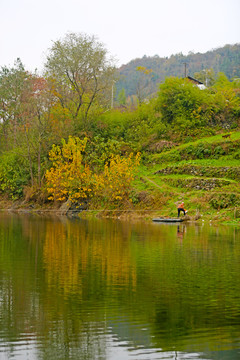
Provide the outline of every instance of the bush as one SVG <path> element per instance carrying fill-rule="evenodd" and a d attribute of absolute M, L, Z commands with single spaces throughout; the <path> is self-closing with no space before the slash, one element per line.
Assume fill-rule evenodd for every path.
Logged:
<path fill-rule="evenodd" d="M 215 209 L 222 209 L 235 206 L 239 206 L 240 204 L 240 196 L 236 194 L 232 193 L 228 194 L 214 194 L 210 197 L 209 204 Z"/>
<path fill-rule="evenodd" d="M 187 129 L 195 129 L 207 125 L 214 126 L 219 125 L 223 128 L 236 128 L 240 113 L 240 99 L 238 95 L 238 85 L 228 81 L 225 77 L 219 80 L 214 87 L 206 90 L 201 90 L 186 79 L 181 79 L 173 77 L 166 79 L 165 83 L 161 84 L 157 100 L 155 110 L 162 112 L 162 119 L 164 123 L 170 124 L 175 127 L 182 130 Z"/>
<path fill-rule="evenodd" d="M 216 156 L 223 155 L 225 154 L 225 150 L 219 145 L 220 146 L 216 146 L 214 150 L 214 154 L 215 156 L 218 155 Z"/>
<path fill-rule="evenodd" d="M 175 162 L 181 161 L 181 155 L 176 151 L 171 151 L 173 152 L 165 153 L 157 154 L 152 156 L 152 162 L 156 163 L 160 163 Z"/>
<path fill-rule="evenodd" d="M 181 79 L 173 77 L 166 79 L 165 83 L 160 85 L 160 90 L 156 104 L 156 110 L 161 111 L 162 115 L 163 121 L 170 124 L 176 125 L 182 129 L 198 127 L 205 124 L 204 109 L 207 108 L 207 97 L 205 92 L 201 90 L 186 79 Z"/>
<path fill-rule="evenodd" d="M 85 150 L 87 142 L 87 137 L 82 140 L 77 137 L 72 137 L 70 136 L 67 143 L 63 138 L 62 141 L 62 147 L 53 145 L 49 153 L 49 157 L 52 162 L 52 166 L 46 173 L 46 185 L 49 196 L 48 200 L 60 201 L 64 201 L 68 199 L 73 202 L 81 202 L 92 197 L 95 185 L 91 170 L 88 165 L 83 162 L 83 154 Z"/>
<path fill-rule="evenodd" d="M 233 158 L 239 160 L 240 160 L 240 150 L 236 151 L 233 155 Z"/>
<path fill-rule="evenodd" d="M 25 186 L 29 183 L 30 177 L 28 166 L 29 166 L 27 160 L 23 157 L 21 157 L 18 153 L 14 152 L 9 152 L 9 153 L 2 155 L 0 159 L 0 190 L 5 193 L 14 200 L 21 198 L 23 195 L 23 190 Z"/>

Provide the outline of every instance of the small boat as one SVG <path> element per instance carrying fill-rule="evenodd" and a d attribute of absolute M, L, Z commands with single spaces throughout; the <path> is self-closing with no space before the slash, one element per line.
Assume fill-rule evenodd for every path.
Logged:
<path fill-rule="evenodd" d="M 151 220 L 155 222 L 159 222 L 170 223 L 168 222 L 172 223 L 176 222 L 180 222 L 185 221 L 181 218 L 155 218 Z"/>

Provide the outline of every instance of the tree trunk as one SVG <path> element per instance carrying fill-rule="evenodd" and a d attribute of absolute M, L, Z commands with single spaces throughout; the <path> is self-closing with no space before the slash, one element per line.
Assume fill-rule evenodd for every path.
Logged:
<path fill-rule="evenodd" d="M 38 156 L 38 186 L 41 187 L 41 142 L 39 141 Z"/>
<path fill-rule="evenodd" d="M 27 142 L 28 158 L 29 162 L 29 168 L 31 180 L 31 184 L 33 188 L 34 182 L 34 180 L 32 166 L 32 162 L 30 150 L 30 146 L 28 137 L 26 127 L 24 126 L 25 133 Z"/>

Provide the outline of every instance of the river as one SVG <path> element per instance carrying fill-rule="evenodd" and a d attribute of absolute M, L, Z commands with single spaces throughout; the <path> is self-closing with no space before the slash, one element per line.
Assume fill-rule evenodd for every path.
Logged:
<path fill-rule="evenodd" d="M 104 219 L 73 219 L 32 214 L 20 214 L 0 213 L 0 359 L 31 360 L 71 359 L 90 360 L 128 360 L 183 359 L 234 360 L 240 358 L 240 228 L 207 224 L 201 221 L 197 224 L 170 224 L 134 222 Z"/>

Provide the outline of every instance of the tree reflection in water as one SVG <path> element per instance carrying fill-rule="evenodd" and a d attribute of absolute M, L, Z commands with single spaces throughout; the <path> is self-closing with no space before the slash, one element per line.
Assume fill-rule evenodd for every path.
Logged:
<path fill-rule="evenodd" d="M 228 354 L 239 354 L 239 333 L 240 293 L 239 273 L 240 267 L 240 237 L 238 228 L 191 225 L 146 224 L 94 219 L 90 220 L 45 217 L 29 215 L 19 215 L 1 214 L 0 219 L 0 326 L 0 349 L 2 353 L 9 352 L 13 358 L 25 352 L 34 353 L 35 359 L 116 359 L 118 353 L 125 359 L 140 358 L 146 356 L 150 359 L 165 358 L 213 359 L 227 358 Z"/>

